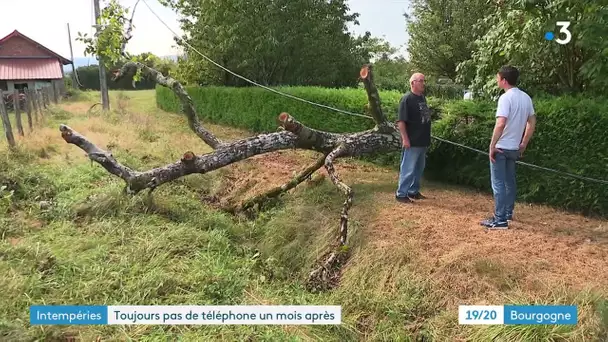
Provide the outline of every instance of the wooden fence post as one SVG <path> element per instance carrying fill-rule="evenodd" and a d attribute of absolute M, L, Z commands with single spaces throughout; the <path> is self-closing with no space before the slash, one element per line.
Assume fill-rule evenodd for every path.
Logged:
<path fill-rule="evenodd" d="M 20 101 L 19 97 L 20 97 L 19 91 L 15 88 L 13 95 L 13 105 L 15 113 L 15 117 L 18 131 L 21 136 L 24 136 L 24 132 L 21 115 L 21 108 Z"/>
<path fill-rule="evenodd" d="M 43 88 L 41 89 L 40 90 L 40 97 L 41 107 L 42 111 L 41 112 L 44 117 L 45 111 L 44 111 L 47 107 L 45 97 L 44 88 Z"/>
<path fill-rule="evenodd" d="M 39 89 L 37 93 L 37 100 L 39 104 L 39 110 L 40 108 L 41 117 L 44 113 L 44 108 L 45 108 L 44 104 L 43 93 L 43 89 Z"/>
<path fill-rule="evenodd" d="M 61 103 L 62 101 L 62 100 L 61 83 L 56 83 L 56 91 L 57 95 L 58 103 Z"/>
<path fill-rule="evenodd" d="M 38 123 L 40 119 L 39 117 L 40 113 L 40 109 L 38 100 L 37 95 L 37 89 L 33 89 L 32 92 L 32 100 L 35 110 L 35 117 L 36 123 Z"/>
<path fill-rule="evenodd" d="M 48 107 L 47 103 L 46 92 L 47 94 L 47 89 L 46 87 L 41 89 L 41 98 L 44 109 L 46 109 Z"/>
<path fill-rule="evenodd" d="M 31 95 L 31 90 L 27 89 L 25 92 L 25 106 L 27 113 L 28 124 L 30 131 L 30 133 L 33 132 L 33 128 L 32 115 L 33 105 Z"/>
<path fill-rule="evenodd" d="M 30 91 L 31 100 L 33 107 L 36 123 L 40 122 L 39 121 L 39 108 L 37 98 L 37 89 L 35 88 Z"/>
<path fill-rule="evenodd" d="M 35 89 L 33 93 L 34 97 L 33 95 L 34 102 L 37 110 L 37 117 L 39 113 L 41 117 L 42 115 L 42 105 L 40 101 L 39 94 L 39 89 Z"/>
<path fill-rule="evenodd" d="M 53 83 L 52 81 L 52 90 L 51 88 L 53 102 L 56 104 L 58 104 L 58 94 L 57 83 Z"/>
<path fill-rule="evenodd" d="M 0 92 L 0 115 L 3 125 L 5 133 L 8 143 L 11 148 L 15 148 L 15 140 L 12 131 L 12 129 L 6 108 L 4 102 L 3 94 L 1 90 Z"/>

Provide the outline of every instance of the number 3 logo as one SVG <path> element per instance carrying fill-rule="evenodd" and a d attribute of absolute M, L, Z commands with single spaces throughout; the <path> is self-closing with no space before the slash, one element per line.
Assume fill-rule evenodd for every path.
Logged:
<path fill-rule="evenodd" d="M 570 22 L 568 21 L 558 21 L 556 24 L 561 27 L 559 31 L 561 33 L 565 34 L 567 38 L 563 39 L 558 39 L 554 40 L 558 43 L 563 45 L 568 43 L 571 41 L 572 35 L 568 28 L 570 26 Z"/>

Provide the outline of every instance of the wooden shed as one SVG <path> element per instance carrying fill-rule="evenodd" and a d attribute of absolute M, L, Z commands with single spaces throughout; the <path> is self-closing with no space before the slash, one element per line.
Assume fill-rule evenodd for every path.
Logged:
<path fill-rule="evenodd" d="M 39 89 L 50 86 L 63 88 L 64 76 L 63 65 L 68 65 L 73 62 L 68 59 L 63 57 L 16 30 L 0 40 L 0 90 L 5 94 L 12 94 L 16 88 L 20 92 L 24 89 Z"/>

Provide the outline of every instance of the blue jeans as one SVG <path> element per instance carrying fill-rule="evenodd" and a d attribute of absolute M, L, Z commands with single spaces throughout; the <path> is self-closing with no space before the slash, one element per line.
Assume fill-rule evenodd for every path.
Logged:
<path fill-rule="evenodd" d="M 494 217 L 498 222 L 503 222 L 512 217 L 516 198 L 516 162 L 520 155 L 519 150 L 506 150 L 502 149 L 502 153 L 496 153 L 494 163 L 490 162 L 491 180 L 495 203 Z"/>
<path fill-rule="evenodd" d="M 401 197 L 405 197 L 408 195 L 413 195 L 419 192 L 420 188 L 420 180 L 424 171 L 427 147 L 411 147 L 408 149 L 403 149 L 401 159 L 399 179 L 398 190 L 397 188 L 396 196 Z"/>

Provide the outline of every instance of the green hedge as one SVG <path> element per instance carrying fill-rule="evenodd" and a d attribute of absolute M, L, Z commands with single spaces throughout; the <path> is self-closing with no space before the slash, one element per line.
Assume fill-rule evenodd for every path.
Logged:
<path fill-rule="evenodd" d="M 561 97 L 548 99 L 534 100 L 535 109 L 537 113 L 537 124 L 535 133 L 521 161 L 578 175 L 608 180 L 608 101 L 571 97 Z M 537 169 L 522 165 L 517 165 L 518 200 L 529 202 L 544 203 L 589 214 L 608 215 L 608 186 L 597 183 L 559 176 L 555 173 Z M 442 105 L 442 119 L 433 126 L 434 135 L 487 152 L 494 125 L 496 104 L 492 102 L 455 101 Z M 472 186 L 490 192 L 490 181 L 489 160 L 488 156 L 444 143 L 435 141 L 427 162 L 427 176 L 433 179 Z"/>
<path fill-rule="evenodd" d="M 261 88 L 197 87 L 187 87 L 188 93 L 192 96 L 198 113 L 211 122 L 247 129 L 253 132 L 262 132 L 277 131 L 277 117 L 282 112 L 288 112 L 304 124 L 317 129 L 334 132 L 353 132 L 373 128 L 373 121 L 365 118 L 342 114 L 278 95 Z M 339 108 L 350 112 L 367 114 L 365 106 L 367 102 L 365 90 L 336 90 L 313 87 L 284 87 L 277 90 L 318 103 Z M 157 103 L 160 108 L 167 111 L 177 112 L 181 111 L 181 105 L 171 90 L 158 86 L 157 91 Z M 394 109 L 400 98 L 400 94 L 396 92 L 382 93 L 383 104 L 389 115 L 394 115 Z"/>
<path fill-rule="evenodd" d="M 538 117 L 537 130 L 522 161 L 589 177 L 606 179 L 608 167 L 608 140 L 605 135 L 608 130 L 608 101 L 569 97 L 537 100 L 535 104 Z M 312 128 L 334 132 L 352 132 L 372 128 L 372 120 L 341 114 L 292 99 L 283 97 L 260 88 L 188 87 L 200 117 L 211 122 L 248 129 L 253 132 L 265 132 L 276 131 L 278 114 L 285 111 Z M 560 177 L 555 174 L 518 165 L 518 200 L 549 204 L 590 214 L 608 215 L 608 186 L 569 178 Z M 486 151 L 491 137 L 496 103 L 488 102 L 453 100 L 449 101 L 429 97 L 429 103 L 442 118 L 434 122 L 433 135 Z M 425 176 L 437 180 L 474 187 L 487 192 L 491 191 L 488 157 L 469 150 L 439 142 L 435 140 L 428 156 Z M 285 87 L 277 90 L 315 102 L 357 113 L 366 113 L 367 98 L 364 89 L 330 89 L 310 87 Z M 181 106 L 174 94 L 164 87 L 156 87 L 157 106 L 165 111 L 180 112 Z M 391 120 L 395 119 L 397 107 L 402 93 L 395 91 L 381 91 L 380 95 L 384 109 Z M 397 168 L 400 155 L 396 153 L 374 156 L 365 159 Z"/>

